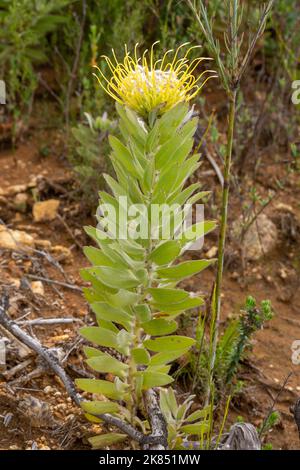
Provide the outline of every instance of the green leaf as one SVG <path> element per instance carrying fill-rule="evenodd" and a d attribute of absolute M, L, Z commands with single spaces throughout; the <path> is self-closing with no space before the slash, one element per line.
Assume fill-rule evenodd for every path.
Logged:
<path fill-rule="evenodd" d="M 171 196 L 167 201 L 167 203 L 171 205 L 174 204 L 179 204 L 180 206 L 184 204 L 195 191 L 201 187 L 201 183 L 194 183 L 186 188 L 182 191 L 180 190 Z M 207 194 L 205 193 L 199 193 L 202 194 Z"/>
<path fill-rule="evenodd" d="M 114 323 L 110 321 L 104 320 L 98 318 L 97 321 L 99 327 L 104 328 L 113 332 L 117 334 L 119 333 L 119 329 Z"/>
<path fill-rule="evenodd" d="M 123 390 L 117 389 L 115 383 L 109 382 L 105 380 L 93 379 L 87 379 L 76 379 L 75 382 L 78 388 L 84 391 L 91 393 L 97 394 L 101 394 L 109 398 L 116 400 L 125 400 L 128 398 L 128 394 L 126 392 L 126 388 L 129 388 L 123 384 Z"/>
<path fill-rule="evenodd" d="M 152 340 L 147 340 L 143 343 L 146 348 L 152 351 L 157 352 L 163 352 L 174 351 L 185 350 L 189 348 L 194 345 L 195 341 L 194 339 L 185 336 L 181 336 L 173 335 L 175 336 L 170 336 L 159 338 Z"/>
<path fill-rule="evenodd" d="M 132 305 L 137 303 L 140 299 L 141 295 L 127 290 L 121 289 L 120 289 L 118 293 L 117 294 L 108 296 L 108 303 L 114 306 L 114 307 L 125 308 Z"/>
<path fill-rule="evenodd" d="M 96 356 L 88 358 L 86 361 L 89 366 L 96 371 L 102 373 L 110 373 L 114 375 L 118 376 L 123 379 L 128 369 L 128 365 L 121 362 L 115 358 L 103 352 L 101 356 Z"/>
<path fill-rule="evenodd" d="M 183 355 L 188 352 L 189 348 L 189 347 L 185 349 L 181 349 L 177 351 L 174 351 L 160 352 L 152 356 L 149 365 L 154 366 L 167 364 L 175 360 Z"/>
<path fill-rule="evenodd" d="M 160 392 L 160 408 L 168 423 L 168 425 L 172 422 L 174 422 L 174 418 L 176 417 L 177 405 L 175 395 L 173 390 L 170 386 L 168 389 L 161 389 Z"/>
<path fill-rule="evenodd" d="M 177 258 L 181 250 L 181 247 L 179 242 L 175 240 L 168 240 L 158 245 L 151 253 L 148 259 L 158 265 L 163 265 L 168 264 Z"/>
<path fill-rule="evenodd" d="M 91 283 L 93 288 L 100 297 L 105 298 L 105 297 L 107 293 L 113 294 L 117 293 L 117 289 L 113 289 L 105 285 L 93 274 L 92 269 L 94 268 L 84 268 L 80 270 L 80 272 L 81 278 L 85 281 Z"/>
<path fill-rule="evenodd" d="M 91 263 L 92 264 L 96 266 L 113 266 L 114 264 L 112 260 L 108 257 L 98 248 L 97 248 L 90 246 L 86 246 L 83 250 L 85 255 Z"/>
<path fill-rule="evenodd" d="M 180 281 L 202 271 L 216 261 L 214 258 L 210 260 L 193 260 L 184 262 L 172 267 L 162 268 L 157 269 L 156 271 L 159 276 L 164 279 Z"/>
<path fill-rule="evenodd" d="M 209 432 L 209 426 L 207 422 L 198 422 L 200 423 L 191 424 L 182 426 L 180 429 L 181 431 L 186 433 L 190 435 L 201 435 L 206 433 Z"/>
<path fill-rule="evenodd" d="M 136 167 L 133 162 L 134 162 L 134 158 L 130 151 L 128 149 L 120 140 L 115 137 L 111 135 L 109 137 L 109 142 L 113 150 L 113 154 L 112 158 L 114 159 L 116 158 L 119 163 L 135 177 L 139 177 L 139 173 L 136 168 Z"/>
<path fill-rule="evenodd" d="M 123 441 L 129 437 L 125 434 L 117 433 L 108 433 L 110 434 L 106 434 L 90 437 L 92 438 L 88 438 L 89 443 L 92 445 L 93 449 L 102 449 L 113 444 L 115 444 Z"/>
<path fill-rule="evenodd" d="M 189 293 L 183 290 L 176 289 L 158 288 L 149 288 L 148 291 L 151 295 L 153 299 L 156 303 L 169 305 L 170 303 L 175 304 L 183 301 L 189 297 Z"/>
<path fill-rule="evenodd" d="M 158 318 L 145 323 L 143 323 L 143 328 L 146 333 L 152 336 L 161 336 L 169 334 L 174 332 L 177 328 L 177 322 L 173 320 L 167 320 L 162 318 Z"/>
<path fill-rule="evenodd" d="M 183 246 L 188 243 L 194 242 L 200 238 L 204 236 L 210 232 L 215 229 L 216 225 L 217 225 L 215 221 L 207 221 L 203 222 L 203 221 L 193 225 L 181 234 L 179 236 L 182 246 Z"/>
<path fill-rule="evenodd" d="M 104 302 L 96 302 L 91 304 L 91 307 L 94 313 L 96 314 L 97 320 L 100 319 L 110 321 L 121 324 L 123 326 L 128 330 L 129 330 L 132 323 L 133 319 L 129 314 L 122 310 L 114 307 Z"/>
<path fill-rule="evenodd" d="M 114 267 L 102 266 L 104 267 L 97 267 L 91 268 L 99 280 L 105 285 L 111 288 L 122 289 L 128 289 L 139 286 L 140 282 L 134 275 L 131 271 Z"/>
<path fill-rule="evenodd" d="M 188 297 L 188 298 L 182 301 L 183 302 L 165 304 L 153 303 L 151 304 L 153 308 L 159 311 L 166 311 L 167 313 L 172 312 L 180 312 L 186 310 L 187 310 L 198 307 L 204 304 L 204 302 L 203 298 L 199 297 Z"/>
<path fill-rule="evenodd" d="M 103 421 L 99 418 L 88 413 L 85 413 L 84 415 L 87 420 L 93 423 L 97 423 L 97 424 L 102 422 Z"/>
<path fill-rule="evenodd" d="M 142 376 L 142 389 L 145 390 L 155 387 L 167 385 L 175 380 L 172 377 L 167 374 L 151 371 L 143 371 L 137 373 L 138 376 Z"/>
<path fill-rule="evenodd" d="M 101 351 L 99 349 L 88 346 L 84 346 L 83 349 L 84 352 L 87 358 L 89 358 L 97 356 L 102 356 L 104 353 Z"/>
<path fill-rule="evenodd" d="M 83 410 L 90 414 L 95 415 L 107 413 L 116 413 L 118 412 L 120 408 L 118 404 L 113 402 L 105 401 L 84 401 L 80 403 Z"/>
<path fill-rule="evenodd" d="M 186 422 L 192 422 L 201 419 L 207 419 L 208 416 L 210 411 L 209 407 L 207 407 L 205 408 L 200 410 L 196 410 L 196 411 L 192 413 L 187 417 L 185 419 Z"/>
<path fill-rule="evenodd" d="M 120 345 L 118 339 L 118 334 L 105 328 L 97 327 L 82 327 L 79 331 L 82 336 L 88 340 L 100 346 L 113 348 L 123 354 L 128 354 L 128 348 Z"/>
<path fill-rule="evenodd" d="M 136 364 L 147 365 L 149 364 L 150 360 L 150 356 L 147 350 L 141 347 L 137 348 L 133 348 L 131 352 L 133 358 Z"/>
<path fill-rule="evenodd" d="M 141 323 L 147 322 L 150 321 L 151 317 L 151 310 L 148 304 L 139 304 L 141 305 L 136 305 L 134 308 L 136 315 L 137 320 Z"/>

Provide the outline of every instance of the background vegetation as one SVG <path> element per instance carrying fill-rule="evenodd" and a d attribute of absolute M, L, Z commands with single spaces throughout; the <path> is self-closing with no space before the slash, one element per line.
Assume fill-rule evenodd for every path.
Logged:
<path fill-rule="evenodd" d="M 108 158 L 110 150 L 108 140 L 109 134 L 118 137 L 117 115 L 113 102 L 99 86 L 93 74 L 92 65 L 98 65 L 107 73 L 105 62 L 101 60 L 101 55 L 110 55 L 113 48 L 117 57 L 122 58 L 125 43 L 131 51 L 137 42 L 141 50 L 149 48 L 154 41 L 159 41 L 157 52 L 175 48 L 185 42 L 202 46 L 202 55 L 214 55 L 208 38 L 187 1 L 165 0 L 0 0 L 0 78 L 6 82 L 7 105 L 0 109 L 0 144 L 3 149 L 12 149 L 16 155 L 18 148 L 38 131 L 54 133 L 58 140 L 54 144 L 46 137 L 39 142 L 39 155 L 46 166 L 55 153 L 72 175 L 71 188 L 67 187 L 65 196 L 70 204 L 79 204 L 78 219 L 88 218 L 95 212 L 99 190 L 106 186 L 102 173 L 114 174 Z M 300 169 L 299 107 L 291 102 L 292 82 L 300 79 L 300 5 L 298 0 L 277 0 L 267 21 L 264 35 L 259 38 L 246 73 L 242 78 L 236 97 L 236 115 L 231 180 L 235 201 L 235 214 L 240 223 L 238 234 L 230 225 L 230 238 L 234 240 L 235 248 L 243 243 L 250 227 L 256 224 L 259 216 L 289 185 L 292 177 L 298 177 Z M 273 316 L 269 301 L 259 304 L 251 297 L 244 296 L 243 307 L 235 312 L 232 320 L 226 321 L 216 347 L 214 370 L 210 370 L 211 350 L 210 338 L 207 334 L 211 312 L 208 308 L 204 316 L 197 315 L 190 321 L 181 320 L 180 327 L 183 331 L 193 326 L 197 344 L 184 359 L 175 365 L 172 373 L 184 391 L 195 393 L 200 401 L 212 384 L 212 403 L 216 405 L 217 417 L 228 416 L 228 395 L 236 403 L 241 395 L 242 384 L 239 378 L 240 367 L 245 363 L 253 337 Z M 210 180 L 204 181 L 201 189 L 213 191 L 208 205 L 209 216 L 218 219 L 221 200 L 222 167 L 226 158 L 226 132 L 229 103 L 226 99 L 227 90 L 221 77 L 212 81 L 206 89 L 195 101 L 195 110 L 201 118 L 195 137 L 195 148 L 200 145 L 203 156 L 216 178 L 215 187 L 211 187 Z M 203 2 L 207 9 L 208 17 L 213 19 L 213 33 L 225 68 L 230 71 L 234 70 L 234 55 L 228 51 L 226 15 L 226 2 L 219 0 L 208 0 Z M 240 50 L 242 57 L 257 28 L 262 6 L 260 0 L 243 0 L 244 11 L 239 28 L 244 40 Z M 178 405 L 172 394 L 168 397 L 162 392 L 163 413 L 171 420 L 171 431 L 180 430 L 184 421 L 178 419 Z M 260 192 L 257 175 L 269 166 L 271 154 L 273 163 L 282 168 L 266 195 Z M 242 278 L 245 273 L 247 262 L 238 247 L 239 259 L 226 252 L 224 268 L 237 265 Z M 278 420 L 273 408 L 257 426 L 261 433 L 267 433 Z M 185 414 L 191 405 L 189 397 L 182 406 Z M 288 226 L 288 236 L 299 229 Z M 173 404 L 173 410 L 169 408 L 170 400 Z"/>

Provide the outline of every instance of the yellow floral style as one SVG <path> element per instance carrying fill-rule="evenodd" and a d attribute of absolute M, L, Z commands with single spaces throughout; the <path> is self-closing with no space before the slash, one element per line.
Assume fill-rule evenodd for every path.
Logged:
<path fill-rule="evenodd" d="M 99 73 L 97 77 L 102 88 L 114 99 L 118 102 L 127 106 L 143 117 L 147 116 L 151 111 L 156 110 L 158 114 L 162 114 L 173 107 L 177 104 L 184 101 L 189 101 L 196 96 L 207 81 L 215 75 L 211 75 L 214 71 L 206 70 L 199 74 L 196 79 L 194 73 L 200 63 L 208 58 L 201 57 L 191 60 L 188 57 L 191 51 L 199 46 L 189 47 L 184 56 L 179 58 L 181 49 L 190 43 L 182 44 L 176 51 L 168 50 L 161 59 L 154 61 L 154 43 L 151 48 L 150 53 L 146 50 L 142 55 L 142 57 L 138 57 L 137 46 L 135 48 L 134 54 L 132 57 L 125 46 L 125 56 L 123 62 L 119 62 L 116 57 L 114 50 L 112 51 L 114 63 L 108 56 L 103 56 L 111 72 L 111 79 L 107 78 L 98 66 L 96 67 Z M 173 53 L 172 61 L 168 61 L 168 56 Z"/>

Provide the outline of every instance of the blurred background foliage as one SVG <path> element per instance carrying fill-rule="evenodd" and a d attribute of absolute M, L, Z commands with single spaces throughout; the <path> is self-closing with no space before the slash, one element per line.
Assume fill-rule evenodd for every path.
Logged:
<path fill-rule="evenodd" d="M 114 131 L 115 112 L 113 102 L 105 95 L 92 74 L 92 65 L 98 64 L 107 72 L 100 55 L 110 53 L 113 47 L 118 58 L 122 58 L 125 42 L 131 51 L 137 41 L 142 51 L 159 39 L 158 51 L 173 48 L 185 42 L 203 45 L 202 55 L 206 54 L 205 43 L 190 9 L 183 0 L 0 0 L 0 78 L 7 83 L 7 105 L 0 115 L 0 123 L 6 120 L 12 120 L 12 142 L 15 146 L 35 114 L 35 104 L 43 99 L 55 104 L 55 124 L 65 132 L 66 153 L 83 188 L 93 193 L 99 182 L 98 178 L 93 182 L 95 171 L 99 177 L 105 167 L 107 151 L 106 138 L 108 133 Z M 297 127 L 299 123 L 299 115 L 291 110 L 291 82 L 300 78 L 300 0 L 277 0 L 264 36 L 260 41 L 239 98 L 239 119 L 237 133 L 236 159 L 239 173 L 243 173 L 244 165 L 257 143 L 267 146 L 272 143 L 275 133 L 278 142 L 297 155 Z M 214 30 L 224 51 L 224 18 L 225 2 L 221 0 L 207 0 L 206 4 L 210 14 L 214 19 Z M 258 21 L 262 0 L 244 0 L 245 22 L 241 27 L 247 40 Z M 210 87 L 217 98 L 212 98 L 213 106 L 220 105 L 212 125 L 212 139 L 217 140 L 222 114 L 222 95 L 217 79 Z M 208 119 L 206 115 L 204 97 L 199 97 L 198 108 L 206 126 Z M 263 94 L 258 105 L 256 99 L 259 93 Z M 89 149 L 85 154 L 86 142 L 90 142 Z M 255 136 L 255 145 L 251 145 Z"/>

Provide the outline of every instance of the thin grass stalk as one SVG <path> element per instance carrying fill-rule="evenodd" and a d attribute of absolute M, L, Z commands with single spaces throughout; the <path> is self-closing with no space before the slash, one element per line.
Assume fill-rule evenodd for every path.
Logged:
<path fill-rule="evenodd" d="M 217 272 L 213 299 L 211 327 L 211 343 L 210 354 L 209 377 L 206 395 L 206 403 L 209 403 L 211 386 L 213 379 L 213 374 L 216 355 L 220 318 L 221 306 L 221 293 L 223 274 L 224 258 L 226 238 L 230 184 L 231 166 L 236 113 L 237 90 L 234 90 L 230 97 L 229 119 L 227 137 L 227 150 L 224 163 L 224 183 L 222 193 L 222 200 L 221 217 L 218 250 L 218 259 Z"/>

